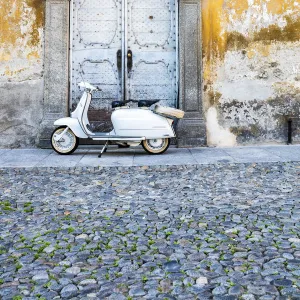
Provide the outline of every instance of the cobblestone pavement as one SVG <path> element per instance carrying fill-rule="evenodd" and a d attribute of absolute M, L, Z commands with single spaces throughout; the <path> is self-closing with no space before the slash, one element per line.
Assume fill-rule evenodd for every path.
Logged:
<path fill-rule="evenodd" d="M 190 166 L 107 168 L 93 170 L 62 171 L 48 170 L 4 169 L 0 171 L 0 299 L 112 299 L 242 299 L 247 300 L 300 299 L 300 175 L 300 163 L 283 163 L 239 164 L 222 164 Z"/>

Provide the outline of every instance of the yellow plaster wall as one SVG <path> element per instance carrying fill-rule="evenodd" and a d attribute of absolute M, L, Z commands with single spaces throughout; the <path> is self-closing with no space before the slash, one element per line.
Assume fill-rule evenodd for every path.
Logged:
<path fill-rule="evenodd" d="M 44 9 L 44 0 L 0 0 L 0 82 L 29 80 L 41 77 L 42 73 L 43 43 Z"/>
<path fill-rule="evenodd" d="M 278 115 L 295 114 L 299 108 L 300 52 L 300 1 L 284 0 L 202 0 L 203 64 L 204 94 L 204 107 L 206 115 L 209 145 L 231 146 L 242 141 L 247 142 L 247 134 L 249 139 L 261 136 L 267 141 L 277 140 L 274 136 L 283 125 Z M 264 107 L 260 110 L 251 111 L 253 102 L 257 101 Z M 285 102 L 287 97 L 294 101 L 288 108 Z M 279 99 L 276 105 L 270 106 L 274 99 Z M 247 120 L 243 115 L 248 114 Z"/>
<path fill-rule="evenodd" d="M 43 79 L 44 13 L 45 5 L 44 0 L 0 0 L 0 109 L 0 147 L 24 147 L 36 145 L 37 140 L 39 125 L 43 116 Z"/>

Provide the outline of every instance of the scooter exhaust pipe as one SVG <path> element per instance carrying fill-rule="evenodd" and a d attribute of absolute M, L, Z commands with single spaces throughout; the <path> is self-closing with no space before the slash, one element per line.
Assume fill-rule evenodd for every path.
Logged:
<path fill-rule="evenodd" d="M 119 148 L 130 148 L 130 145 L 126 144 L 128 143 L 116 142 L 116 144 L 117 144 Z"/>

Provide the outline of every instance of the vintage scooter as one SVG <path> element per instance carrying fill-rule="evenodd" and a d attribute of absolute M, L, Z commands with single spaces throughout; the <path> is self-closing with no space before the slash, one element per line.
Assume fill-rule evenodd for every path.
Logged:
<path fill-rule="evenodd" d="M 168 149 L 171 138 L 175 137 L 175 133 L 172 126 L 175 118 L 183 118 L 184 112 L 174 108 L 157 105 L 153 111 L 149 107 L 160 101 L 138 101 L 138 108 L 129 108 L 126 101 L 113 101 L 112 104 L 113 111 L 111 117 L 112 124 L 114 129 L 110 132 L 106 133 L 102 132 L 92 132 L 88 118 L 88 111 L 92 98 L 93 91 L 102 91 L 98 88 L 86 82 L 82 82 L 78 85 L 85 90 L 75 110 L 71 113 L 71 117 L 61 118 L 54 122 L 54 126 L 60 126 L 53 131 L 51 138 L 51 143 L 54 150 L 58 153 L 64 155 L 71 154 L 77 149 L 79 142 L 79 138 L 86 139 L 91 139 L 97 141 L 104 141 L 105 144 L 100 153 L 99 158 L 107 149 L 108 144 L 121 144 L 127 146 L 137 146 L 141 144 L 146 151 L 151 154 L 162 154 Z"/>

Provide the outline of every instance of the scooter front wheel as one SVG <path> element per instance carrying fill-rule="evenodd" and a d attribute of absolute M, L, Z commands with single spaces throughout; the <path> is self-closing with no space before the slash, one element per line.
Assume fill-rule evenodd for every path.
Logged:
<path fill-rule="evenodd" d="M 152 139 L 144 140 L 142 143 L 144 150 L 150 154 L 156 155 L 164 153 L 169 147 L 170 143 L 170 139 L 168 138 L 162 138 L 158 139 Z"/>
<path fill-rule="evenodd" d="M 65 155 L 71 154 L 77 149 L 79 142 L 79 138 L 75 135 L 71 129 L 68 129 L 66 133 L 64 135 L 59 141 L 55 141 L 54 137 L 62 133 L 66 128 L 66 126 L 62 126 L 55 129 L 52 134 L 51 139 L 51 143 L 53 150 L 57 152 L 58 154 Z"/>

